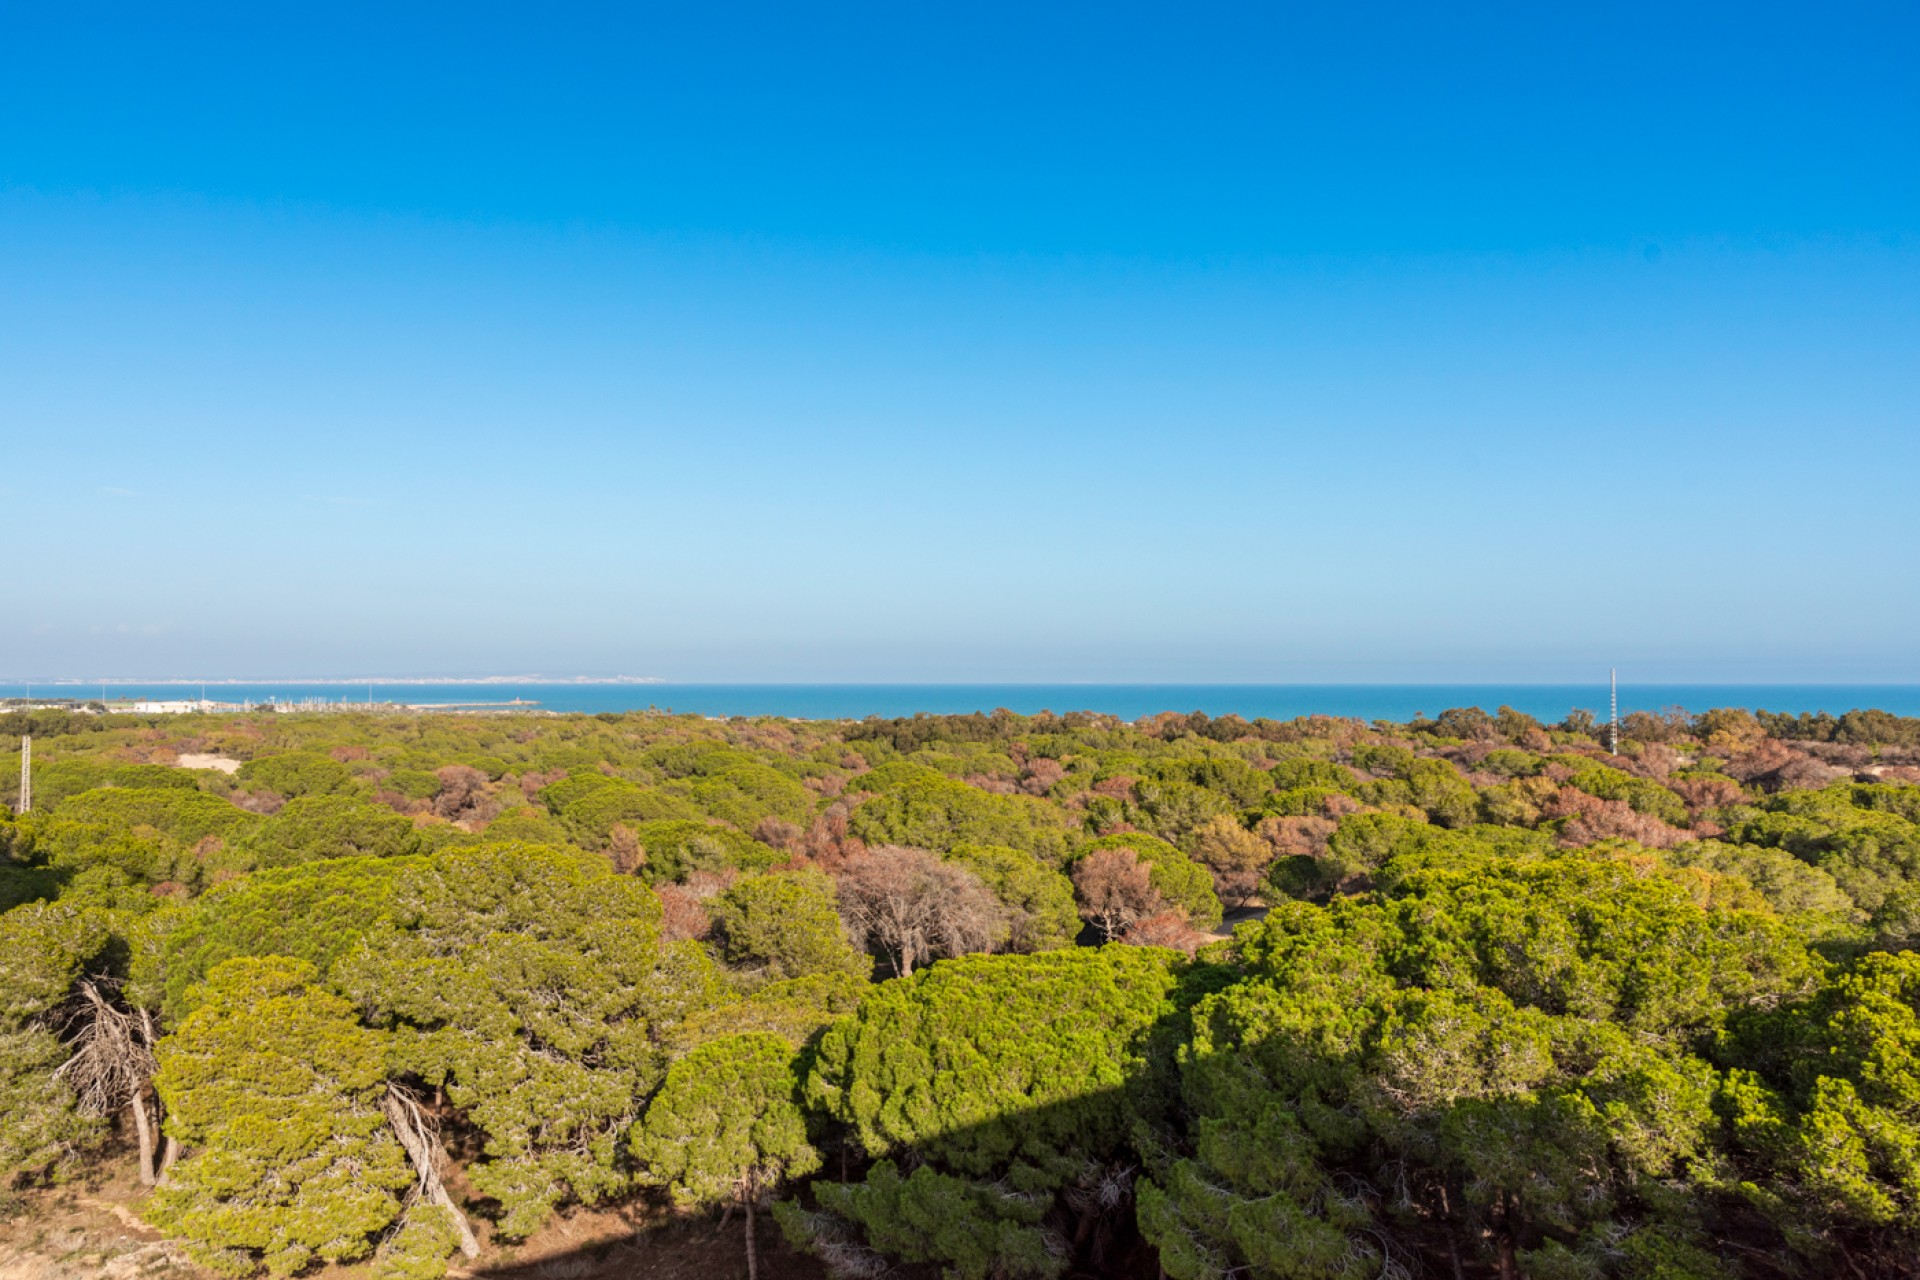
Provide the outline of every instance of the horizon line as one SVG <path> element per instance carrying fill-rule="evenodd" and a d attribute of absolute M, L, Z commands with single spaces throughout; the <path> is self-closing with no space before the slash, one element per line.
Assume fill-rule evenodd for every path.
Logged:
<path fill-rule="evenodd" d="M 1432 680 L 1395 679 L 1381 680 L 1331 679 L 1263 680 L 1150 680 L 1026 679 L 988 680 L 680 680 L 664 677 L 605 676 L 425 676 L 417 677 L 383 676 L 375 677 L 229 677 L 213 678 L 49 677 L 0 679 L 0 685 L 44 685 L 50 688 L 134 686 L 222 687 L 279 685 L 352 686 L 376 685 L 491 686 L 509 685 L 777 688 L 798 687 L 841 688 L 1176 688 L 1205 689 L 1319 687 L 1412 688 L 1484 688 L 1488 687 L 1563 688 L 1607 684 L 1602 679 L 1511 679 L 1499 678 Z M 1631 687 L 1685 686 L 1695 688 L 1920 688 L 1919 679 L 1715 679 L 1651 678 L 1620 682 Z"/>

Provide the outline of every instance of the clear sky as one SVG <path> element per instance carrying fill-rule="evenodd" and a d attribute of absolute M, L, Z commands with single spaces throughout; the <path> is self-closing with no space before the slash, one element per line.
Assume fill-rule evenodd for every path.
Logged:
<path fill-rule="evenodd" d="M 1920 680 L 1920 12 L 1911 5 L 961 5 L 0 4 L 0 677 L 549 673 L 755 680 L 1458 680 L 1585 678 L 1613 663 L 1645 679 Z"/>

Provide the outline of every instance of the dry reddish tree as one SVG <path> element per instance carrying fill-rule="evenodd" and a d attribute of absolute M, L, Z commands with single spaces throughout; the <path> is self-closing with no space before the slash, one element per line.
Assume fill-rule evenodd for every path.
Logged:
<path fill-rule="evenodd" d="M 1190 955 L 1211 938 L 1192 927 L 1185 913 L 1175 908 L 1136 921 L 1124 931 L 1121 940 L 1129 945 L 1166 947 L 1183 951 Z"/>
<path fill-rule="evenodd" d="M 1797 752 L 1777 740 L 1766 739 L 1757 743 L 1751 751 L 1731 758 L 1722 770 L 1740 782 L 1753 782 L 1776 771 L 1799 756 Z"/>
<path fill-rule="evenodd" d="M 1045 795 L 1050 788 L 1066 776 L 1067 770 L 1059 761 L 1045 757 L 1031 760 L 1020 779 L 1020 788 L 1029 794 L 1037 796 Z"/>
<path fill-rule="evenodd" d="M 1847 776 L 1847 770 L 1823 762 L 1772 739 L 1760 742 L 1752 752 L 1729 761 L 1723 771 L 1740 781 L 1773 792 L 1802 789 L 1815 789 Z"/>
<path fill-rule="evenodd" d="M 1673 780 L 1665 784 L 1686 803 L 1690 811 L 1696 815 L 1702 811 L 1737 803 L 1742 799 L 1743 793 L 1739 785 L 1726 778 L 1716 777 L 1703 777 Z"/>
<path fill-rule="evenodd" d="M 752 834 L 754 839 L 775 849 L 788 850 L 799 846 L 803 833 L 801 828 L 795 823 L 770 815 L 759 821 Z"/>
<path fill-rule="evenodd" d="M 484 821 L 497 814 L 499 807 L 490 795 L 487 774 L 467 765 L 453 764 L 439 768 L 435 773 L 440 782 L 440 790 L 434 799 L 434 810 L 440 816 L 454 822 Z"/>
<path fill-rule="evenodd" d="M 695 870 L 688 873 L 685 884 L 689 891 L 702 901 L 716 896 L 730 889 L 739 879 L 739 871 L 731 866 L 708 870 Z"/>
<path fill-rule="evenodd" d="M 1365 806 L 1353 797 L 1342 792 L 1331 792 L 1321 798 L 1321 810 L 1326 817 L 1336 820 L 1343 816 L 1361 811 Z"/>
<path fill-rule="evenodd" d="M 849 833 L 849 817 L 852 806 L 845 799 L 833 803 L 821 814 L 815 818 L 807 831 L 788 851 L 808 860 L 830 873 L 836 872 L 848 858 L 865 849 L 864 843 Z"/>
<path fill-rule="evenodd" d="M 1861 770 L 1883 760 L 1888 763 L 1897 763 L 1901 757 L 1899 748 L 1877 748 L 1858 743 L 1820 742 L 1807 741 L 1797 744 L 1800 751 L 1827 764 L 1854 770 Z"/>
<path fill-rule="evenodd" d="M 1627 802 L 1601 799 L 1569 786 L 1560 788 L 1541 805 L 1542 816 L 1550 819 L 1565 818 L 1559 841 L 1569 847 L 1585 846 L 1607 838 L 1626 838 L 1652 848 L 1668 848 L 1692 838 L 1691 834 L 1675 828 L 1655 817 L 1637 812 Z"/>
<path fill-rule="evenodd" d="M 1257 894 L 1264 869 L 1274 856 L 1274 849 L 1267 841 L 1247 829 L 1231 816 L 1220 815 L 1208 820 L 1195 833 L 1192 854 L 1213 876 L 1216 892 L 1224 900 L 1241 907 L 1248 905 Z"/>
<path fill-rule="evenodd" d="M 749 748 L 779 752 L 792 755 L 800 753 L 800 740 L 792 727 L 784 723 L 773 721 L 732 726 L 732 732 L 738 745 Z"/>
<path fill-rule="evenodd" d="M 667 882 L 654 886 L 654 892 L 661 902 L 663 911 L 661 928 L 665 941 L 705 940 L 712 933 L 712 923 L 706 903 L 712 898 L 725 891 L 738 876 L 731 868 L 719 872 L 697 871 L 690 874 L 685 884 Z"/>
<path fill-rule="evenodd" d="M 1781 767 L 1765 784 L 1775 791 L 1819 789 L 1849 776 L 1849 771 L 1803 755 Z"/>
<path fill-rule="evenodd" d="M 1436 749 L 1433 753 L 1437 758 L 1445 759 L 1455 764 L 1465 772 L 1476 768 L 1489 755 L 1495 751 L 1507 748 L 1508 744 L 1499 739 L 1482 739 Z"/>
<path fill-rule="evenodd" d="M 1326 855 L 1329 839 L 1338 827 L 1334 819 L 1315 816 L 1277 816 L 1262 819 L 1256 829 L 1257 835 L 1269 844 L 1273 857 L 1307 856 L 1321 857 Z"/>
<path fill-rule="evenodd" d="M 1665 783 L 1675 769 L 1681 767 L 1681 756 L 1678 751 L 1662 743 L 1650 743 L 1645 745 L 1639 754 L 1629 762 L 1631 771 L 1636 772 L 1660 782 Z"/>
<path fill-rule="evenodd" d="M 229 796 L 231 803 L 244 810 L 263 816 L 270 816 L 278 812 L 285 804 L 285 798 L 271 789 L 261 788 L 256 790 L 236 791 Z"/>
<path fill-rule="evenodd" d="M 1074 863 L 1071 873 L 1080 915 L 1100 931 L 1104 940 L 1119 939 L 1133 924 L 1166 911 L 1166 903 L 1151 883 L 1149 867 L 1141 863 L 1135 850 L 1126 848 L 1096 850 Z"/>
<path fill-rule="evenodd" d="M 899 976 L 906 976 L 927 959 L 990 949 L 1001 924 L 1001 908 L 978 878 L 924 850 L 897 846 L 877 846 L 846 857 L 836 876 L 841 915 L 854 939 L 886 956 Z"/>
<path fill-rule="evenodd" d="M 807 789 L 824 798 L 839 796 L 845 788 L 848 780 L 835 775 L 803 778 L 802 783 Z"/>
<path fill-rule="evenodd" d="M 1573 767 L 1561 761 L 1551 760 L 1543 765 L 1536 776 L 1557 786 L 1570 780 L 1573 775 Z M 1597 758 L 1596 753 L 1585 753 L 1590 759 Z"/>

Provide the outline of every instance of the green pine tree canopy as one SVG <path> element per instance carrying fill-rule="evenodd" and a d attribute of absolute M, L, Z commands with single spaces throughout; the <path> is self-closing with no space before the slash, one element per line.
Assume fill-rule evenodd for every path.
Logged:
<path fill-rule="evenodd" d="M 850 1276 L 904 1266 L 967 1280 L 1103 1275 L 1233 1280 L 1438 1276 L 1606 1280 L 1920 1276 L 1920 723 L 1876 713 L 1794 718 L 1727 710 L 1629 718 L 1613 755 L 1586 716 L 1557 725 L 1467 707 L 1410 723 L 992 714 L 841 723 L 635 715 L 0 715 L 0 748 L 33 734 L 34 810 L 0 818 L 0 1198 L 29 1198 L 110 1166 L 141 1182 L 138 1215 L 220 1274 L 285 1276 L 350 1263 L 380 1280 L 435 1280 L 466 1253 L 479 1268 L 590 1207 L 647 1215 L 742 1213 L 746 1266 L 759 1265 L 755 1213 L 771 1206 L 789 1245 Z M 233 774 L 176 767 L 187 752 L 241 761 Z"/>

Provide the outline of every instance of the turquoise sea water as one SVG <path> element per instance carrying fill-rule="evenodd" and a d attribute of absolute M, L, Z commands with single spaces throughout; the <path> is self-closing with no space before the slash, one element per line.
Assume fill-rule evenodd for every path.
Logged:
<path fill-rule="evenodd" d="M 1605 685 L 1485 684 L 1462 685 L 926 684 L 454 684 L 374 684 L 374 701 L 426 705 L 503 703 L 518 697 L 546 711 L 598 713 L 653 708 L 713 716 L 769 715 L 815 719 L 832 719 L 982 712 L 1001 707 L 1022 713 L 1092 710 L 1132 719 L 1164 710 L 1281 719 L 1316 713 L 1398 721 L 1452 707 L 1478 706 L 1490 712 L 1504 703 L 1547 721 L 1557 721 L 1577 706 L 1605 715 L 1608 692 Z M 1694 711 L 1730 706 L 1792 712 L 1876 708 L 1903 715 L 1920 715 L 1920 685 L 1661 685 L 1621 684 L 1621 712 L 1679 707 Z M 218 702 L 307 701 L 362 703 L 369 697 L 367 685 L 330 684 L 209 684 L 205 695 Z M 111 700 L 197 698 L 201 685 L 171 684 L 107 684 L 105 694 Z M 35 696 L 99 698 L 101 685 L 37 684 L 30 688 Z M 24 697 L 29 686 L 0 683 L 0 697 Z"/>

